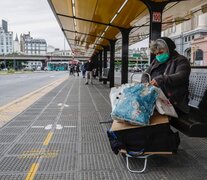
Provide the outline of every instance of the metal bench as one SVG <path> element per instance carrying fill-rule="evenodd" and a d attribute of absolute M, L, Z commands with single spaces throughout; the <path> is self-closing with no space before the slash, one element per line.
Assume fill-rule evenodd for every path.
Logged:
<path fill-rule="evenodd" d="M 199 106 L 200 102 L 206 102 L 207 100 L 207 67 L 199 67 L 197 68 L 192 68 L 191 75 L 190 73 L 189 94 L 189 100 L 190 111 L 189 115 L 182 116 L 177 119 L 178 118 L 171 118 L 170 123 L 170 124 L 181 132 L 190 137 L 207 137 L 207 105 L 205 105 L 201 110 Z M 135 73 L 133 73 L 130 78 L 131 78 L 131 83 Z"/>
<path fill-rule="evenodd" d="M 189 100 L 190 111 L 189 115 L 180 116 L 177 120 L 177 118 L 173 118 L 170 120 L 170 124 L 177 129 L 186 135 L 190 137 L 207 137 L 207 104 L 203 105 L 206 107 L 201 107 L 199 106 L 201 102 L 207 101 L 207 69 L 192 69 L 192 71 L 190 77 L 189 92 L 189 96 L 190 102 Z"/>
<path fill-rule="evenodd" d="M 104 82 L 103 83 L 103 84 L 107 84 L 107 81 L 111 80 L 109 79 L 109 75 L 110 69 L 108 68 L 104 68 L 103 70 L 103 74 L 101 78 L 99 79 Z"/>

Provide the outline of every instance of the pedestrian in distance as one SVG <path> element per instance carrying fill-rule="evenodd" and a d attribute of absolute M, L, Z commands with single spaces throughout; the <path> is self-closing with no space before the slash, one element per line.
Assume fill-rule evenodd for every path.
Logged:
<path fill-rule="evenodd" d="M 76 70 L 77 76 L 79 76 L 80 68 L 78 63 L 76 66 Z"/>
<path fill-rule="evenodd" d="M 86 82 L 85 83 L 86 85 L 89 84 L 89 81 L 92 85 L 93 83 L 93 73 L 94 65 L 92 61 L 91 60 L 90 58 L 86 64 L 85 63 L 86 73 Z"/>
<path fill-rule="evenodd" d="M 93 73 L 93 78 L 96 79 L 96 69 L 93 69 L 92 75 Z"/>
<path fill-rule="evenodd" d="M 71 65 L 70 68 L 70 75 L 76 76 L 74 74 L 75 69 L 74 65 Z"/>
<path fill-rule="evenodd" d="M 86 70 L 86 66 L 85 68 L 86 64 L 83 62 L 82 61 L 81 67 L 82 77 L 85 78 Z"/>

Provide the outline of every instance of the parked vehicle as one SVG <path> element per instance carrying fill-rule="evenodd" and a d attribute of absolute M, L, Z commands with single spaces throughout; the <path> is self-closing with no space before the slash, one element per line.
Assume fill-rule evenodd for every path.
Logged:
<path fill-rule="evenodd" d="M 38 71 L 42 70 L 41 69 L 41 67 L 39 66 L 35 69 Z"/>
<path fill-rule="evenodd" d="M 142 72 L 142 69 L 138 66 L 136 66 L 133 68 L 134 72 Z"/>
<path fill-rule="evenodd" d="M 26 67 L 22 69 L 25 71 L 33 71 L 35 70 L 31 67 Z"/>

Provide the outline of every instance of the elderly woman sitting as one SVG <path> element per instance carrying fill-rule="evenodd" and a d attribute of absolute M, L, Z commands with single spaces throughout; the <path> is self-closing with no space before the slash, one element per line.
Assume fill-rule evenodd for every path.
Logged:
<path fill-rule="evenodd" d="M 174 42 L 170 38 L 162 37 L 154 41 L 150 45 L 151 53 L 155 54 L 155 58 L 149 67 L 146 72 L 151 75 L 151 80 L 150 84 L 155 86 L 160 87 L 165 94 L 173 105 L 178 115 L 185 114 L 189 113 L 188 100 L 188 93 L 189 77 L 191 69 L 190 64 L 186 57 L 182 56 L 175 50 L 176 46 Z M 148 78 L 146 74 L 143 74 L 141 82 L 148 82 Z"/>

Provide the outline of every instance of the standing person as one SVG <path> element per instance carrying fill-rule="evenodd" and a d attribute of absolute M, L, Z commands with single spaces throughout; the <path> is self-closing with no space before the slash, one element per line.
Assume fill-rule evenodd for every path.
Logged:
<path fill-rule="evenodd" d="M 96 79 L 96 69 L 93 69 L 92 75 L 93 73 L 93 78 Z"/>
<path fill-rule="evenodd" d="M 178 115 L 186 114 L 189 113 L 188 98 L 188 94 L 189 78 L 191 70 L 190 63 L 187 58 L 181 55 L 175 50 L 176 46 L 174 42 L 170 38 L 166 37 L 161 37 L 155 41 L 150 44 L 150 48 L 152 53 L 156 55 L 154 59 L 149 67 L 146 71 L 146 73 L 150 74 L 151 78 L 150 84 L 161 88 L 164 93 L 170 101 L 174 107 Z M 141 81 L 144 82 L 148 82 L 147 74 L 143 74 Z"/>
<path fill-rule="evenodd" d="M 92 78 L 93 80 L 93 72 L 94 66 L 90 58 L 86 64 L 85 63 L 86 73 L 86 80 L 85 84 L 87 85 L 89 82 L 89 80 L 91 84 L 93 84 L 92 80 L 93 82 Z"/>
<path fill-rule="evenodd" d="M 81 67 L 82 77 L 85 78 L 86 70 L 85 66 L 86 66 L 84 62 L 83 61 Z"/>
<path fill-rule="evenodd" d="M 74 69 L 75 69 L 74 65 L 71 65 L 70 68 L 70 75 L 76 76 L 74 74 Z"/>
<path fill-rule="evenodd" d="M 76 70 L 77 76 L 79 76 L 80 68 L 78 63 L 76 66 Z"/>
<path fill-rule="evenodd" d="M 69 68 L 69 75 L 72 75 L 72 65 L 70 63 L 68 70 Z"/>
<path fill-rule="evenodd" d="M 70 65 L 68 65 L 68 71 L 70 77 Z"/>

